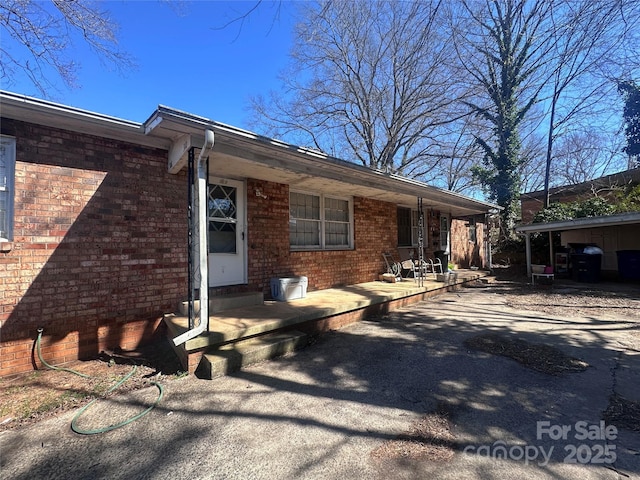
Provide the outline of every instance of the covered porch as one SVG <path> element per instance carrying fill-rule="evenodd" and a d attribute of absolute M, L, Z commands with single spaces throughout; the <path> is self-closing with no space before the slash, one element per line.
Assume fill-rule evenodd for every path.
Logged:
<path fill-rule="evenodd" d="M 433 278 L 425 278 L 422 286 L 413 279 L 408 279 L 395 283 L 376 281 L 308 292 L 306 297 L 286 302 L 260 300 L 257 304 L 226 309 L 210 315 L 208 331 L 179 345 L 174 347 L 185 370 L 204 378 L 212 378 L 231 372 L 251 363 L 281 355 L 308 344 L 308 336 L 336 329 L 358 321 L 421 301 L 433 296 L 457 289 L 463 285 L 489 275 L 488 271 L 472 270 L 457 270 L 448 275 L 446 281 L 437 281 Z M 171 314 L 164 317 L 169 338 L 175 338 L 189 329 L 188 317 L 180 314 Z"/>

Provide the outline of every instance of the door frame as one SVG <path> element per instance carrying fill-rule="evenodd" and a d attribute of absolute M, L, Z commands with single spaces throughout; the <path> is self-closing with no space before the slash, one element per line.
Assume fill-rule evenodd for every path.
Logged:
<path fill-rule="evenodd" d="M 248 254 L 247 239 L 247 208 L 246 181 L 210 175 L 208 179 L 208 186 L 218 185 L 229 186 L 236 188 L 236 206 L 237 210 L 236 223 L 236 255 L 240 255 L 239 263 L 236 267 L 242 270 L 239 275 L 232 280 L 226 281 L 217 277 L 217 273 L 213 264 L 216 255 L 226 256 L 230 254 L 215 254 L 210 252 L 209 245 L 207 251 L 209 269 L 209 283 L 210 287 L 216 287 L 247 284 L 248 280 L 248 265 L 247 258 Z M 208 219 L 212 218 L 208 214 Z"/>

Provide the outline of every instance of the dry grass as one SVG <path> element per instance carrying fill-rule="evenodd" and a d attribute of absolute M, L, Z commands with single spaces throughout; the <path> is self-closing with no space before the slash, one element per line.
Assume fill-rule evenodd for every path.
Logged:
<path fill-rule="evenodd" d="M 542 344 L 533 344 L 517 338 L 509 338 L 495 334 L 487 334 L 478 336 L 465 340 L 464 345 L 468 348 L 506 357 L 514 360 L 526 367 L 540 372 L 552 375 L 583 371 L 590 365 L 579 359 L 568 356 L 556 348 Z"/>
<path fill-rule="evenodd" d="M 440 462 L 445 462 L 451 460 L 455 454 L 454 441 L 454 436 L 451 430 L 450 416 L 446 410 L 440 408 L 437 412 L 427 414 L 412 424 L 408 431 L 391 440 L 385 442 L 371 452 L 371 457 L 377 460 L 395 460 L 399 459 L 426 460 Z"/>
<path fill-rule="evenodd" d="M 63 367 L 88 375 L 88 378 L 64 371 L 45 369 L 11 377 L 0 378 L 0 431 L 34 423 L 41 420 L 85 405 L 93 399 L 102 397 L 121 379 L 131 373 L 135 365 L 135 373 L 115 391 L 111 395 L 132 391 L 151 385 L 151 381 L 162 382 L 180 375 L 178 361 L 174 354 L 163 347 L 156 346 L 156 351 L 152 353 L 147 352 L 128 355 L 121 353 L 103 354 L 100 359 L 72 362 Z"/>

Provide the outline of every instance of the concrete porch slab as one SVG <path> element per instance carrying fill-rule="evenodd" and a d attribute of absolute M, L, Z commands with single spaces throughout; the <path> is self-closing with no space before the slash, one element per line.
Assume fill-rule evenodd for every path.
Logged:
<path fill-rule="evenodd" d="M 210 317 L 209 324 L 209 332 L 186 342 L 184 348 L 187 352 L 199 350 L 307 322 L 335 316 L 407 298 L 416 297 L 415 301 L 421 300 L 423 295 L 442 293 L 466 282 L 473 281 L 488 275 L 486 271 L 457 270 L 455 275 L 446 283 L 427 278 L 421 287 L 412 279 L 405 279 L 401 282 L 391 283 L 376 281 L 322 290 L 308 292 L 305 298 L 293 300 L 288 302 L 266 301 L 261 305 L 253 305 L 221 311 Z M 166 315 L 164 319 L 172 338 L 179 335 L 188 329 L 188 318 L 181 315 Z"/>

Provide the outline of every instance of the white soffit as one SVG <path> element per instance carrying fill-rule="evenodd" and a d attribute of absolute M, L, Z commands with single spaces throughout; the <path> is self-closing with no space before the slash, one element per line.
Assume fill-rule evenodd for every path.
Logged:
<path fill-rule="evenodd" d="M 516 232 L 521 233 L 546 232 L 575 230 L 589 228 L 613 226 L 629 224 L 635 224 L 640 223 L 640 212 L 632 212 L 627 213 L 605 216 L 580 218 L 571 220 L 524 225 L 516 227 Z"/>
<path fill-rule="evenodd" d="M 459 216 L 485 213 L 500 208 L 495 205 L 434 187 L 402 177 L 387 174 L 331 157 L 318 151 L 292 145 L 190 114 L 160 106 L 145 124 L 146 134 L 165 136 L 181 143 L 186 135 L 190 135 L 191 145 L 197 147 L 202 144 L 204 128 L 215 132 L 215 143 L 210 156 L 210 175 L 234 178 L 251 178 L 289 184 L 292 189 L 347 196 L 361 196 L 409 206 L 415 205 L 418 197 L 422 197 L 425 209 L 431 207 Z M 186 160 L 186 151 L 179 160 L 170 160 L 169 168 L 174 174 L 185 166 Z M 175 147 L 175 151 L 185 150 Z"/>

